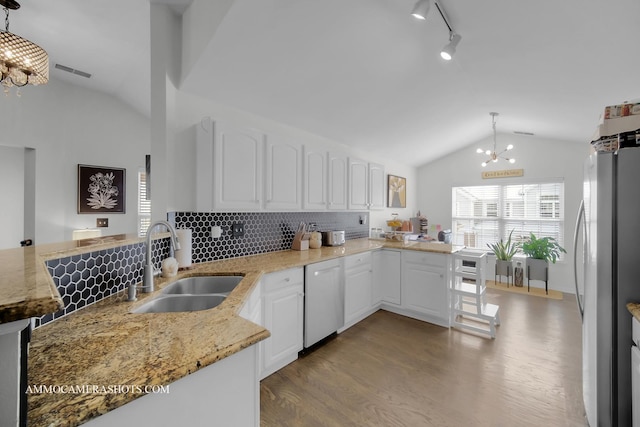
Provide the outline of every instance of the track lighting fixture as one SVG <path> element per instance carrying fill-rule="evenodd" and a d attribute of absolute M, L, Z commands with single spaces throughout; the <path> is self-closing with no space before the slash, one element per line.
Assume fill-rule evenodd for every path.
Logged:
<path fill-rule="evenodd" d="M 418 0 L 414 7 L 411 15 L 420 20 L 425 20 L 432 2 L 435 6 L 447 27 L 449 31 L 449 43 L 441 50 L 441 57 L 446 60 L 451 60 L 456 50 L 456 48 L 462 37 L 453 30 L 447 18 L 444 10 L 437 0 Z"/>
<path fill-rule="evenodd" d="M 431 4 L 431 0 L 418 0 L 414 7 L 412 14 L 412 16 L 413 16 L 418 19 L 425 20 L 428 13 L 430 9 Z"/>
<path fill-rule="evenodd" d="M 441 53 L 441 57 L 447 61 L 451 60 L 454 54 L 455 54 L 456 48 L 461 39 L 461 36 L 457 34 L 451 33 L 450 36 L 450 42 L 442 49 Z"/>

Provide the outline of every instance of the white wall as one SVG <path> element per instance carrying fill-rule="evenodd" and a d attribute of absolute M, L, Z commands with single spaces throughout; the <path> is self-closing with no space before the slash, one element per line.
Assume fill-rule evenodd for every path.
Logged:
<path fill-rule="evenodd" d="M 24 235 L 24 183 L 25 149 L 18 147 L 6 147 L 0 146 L 0 198 L 4 201 L 2 209 L 0 209 L 0 249 L 4 249 L 20 247 L 20 241 L 28 237 Z"/>
<path fill-rule="evenodd" d="M 379 211 L 370 211 L 370 227 L 386 227 L 385 221 L 391 218 L 391 213 L 396 212 L 403 218 L 407 219 L 417 212 L 417 172 L 416 168 L 392 161 L 374 152 L 353 151 L 343 144 L 245 112 L 216 104 L 202 98 L 178 91 L 176 102 L 176 113 L 174 126 L 177 136 L 169 155 L 169 170 L 176 174 L 169 178 L 170 192 L 173 196 L 168 210 L 183 211 L 194 211 L 196 205 L 194 196 L 195 180 L 195 153 L 196 127 L 204 117 L 209 116 L 214 120 L 222 120 L 234 124 L 254 128 L 266 133 L 274 132 L 294 139 L 303 144 L 311 144 L 345 152 L 351 155 L 368 161 L 385 165 L 385 173 L 407 177 L 407 207 L 402 209 L 390 208 Z"/>
<path fill-rule="evenodd" d="M 486 139 L 419 168 L 418 173 L 418 204 L 428 219 L 430 224 L 442 224 L 443 228 L 451 228 L 452 204 L 452 187 L 466 185 L 488 185 L 505 182 L 523 182 L 551 178 L 563 178 L 565 185 L 565 201 L 564 246 L 569 253 L 565 260 L 550 267 L 550 275 L 549 288 L 573 293 L 573 264 L 572 244 L 577 210 L 582 196 L 583 163 L 589 152 L 588 141 L 583 144 L 533 137 L 503 134 L 497 134 L 498 148 L 512 143 L 514 148 L 510 155 L 518 160 L 514 165 L 501 161 L 491 164 L 483 169 L 480 164 L 484 159 L 484 155 L 476 154 L 477 147 L 492 148 L 492 136 Z M 506 169 L 525 169 L 523 178 L 497 179 L 481 179 L 481 173 L 485 170 L 503 170 Z M 531 282 L 538 286 L 541 282 Z"/>
<path fill-rule="evenodd" d="M 15 92 L 0 101 L 0 115 L 3 119 L 0 145 L 7 146 L 34 148 L 36 153 L 36 223 L 35 244 L 71 240 L 72 229 L 78 228 L 95 227 L 96 217 L 108 217 L 110 226 L 102 234 L 136 233 L 137 216 L 137 170 L 144 166 L 144 157 L 149 151 L 149 120 L 130 107 L 114 97 L 66 83 L 52 78 L 46 86 L 22 88 L 22 97 L 16 97 Z M 119 167 L 127 169 L 126 214 L 77 214 L 77 164 Z"/>

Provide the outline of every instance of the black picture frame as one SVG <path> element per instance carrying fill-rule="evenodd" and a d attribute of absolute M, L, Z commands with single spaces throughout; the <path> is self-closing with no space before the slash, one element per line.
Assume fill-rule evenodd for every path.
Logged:
<path fill-rule="evenodd" d="M 78 164 L 78 179 L 77 202 L 78 214 L 115 213 L 123 214 L 126 213 L 126 169 L 120 168 L 86 165 Z"/>

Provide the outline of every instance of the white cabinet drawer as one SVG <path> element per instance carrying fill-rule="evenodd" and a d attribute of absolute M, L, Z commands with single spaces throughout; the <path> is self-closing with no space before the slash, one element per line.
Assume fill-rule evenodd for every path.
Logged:
<path fill-rule="evenodd" d="M 446 267 L 446 255 L 442 254 L 438 254 L 415 251 L 403 251 L 402 256 L 404 262 L 415 264 L 420 264 L 425 266 L 442 267 Z"/>
<path fill-rule="evenodd" d="M 344 265 L 346 270 L 359 267 L 364 266 L 370 267 L 372 258 L 371 252 L 365 252 L 353 255 L 346 257 Z"/>
<path fill-rule="evenodd" d="M 295 268 L 291 269 L 285 270 L 264 275 L 262 279 L 263 287 L 264 292 L 271 292 L 299 283 L 303 283 L 304 279 L 304 273 L 303 268 Z"/>

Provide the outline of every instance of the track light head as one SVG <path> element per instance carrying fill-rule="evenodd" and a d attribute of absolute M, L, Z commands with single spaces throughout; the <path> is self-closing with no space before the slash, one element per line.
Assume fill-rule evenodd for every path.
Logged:
<path fill-rule="evenodd" d="M 416 3 L 412 12 L 412 16 L 416 18 L 421 20 L 425 20 L 428 14 L 431 4 L 431 0 L 418 0 Z"/>
<path fill-rule="evenodd" d="M 460 35 L 452 33 L 450 38 L 450 42 L 442 49 L 441 54 L 442 58 L 448 61 L 452 59 L 456 51 L 456 48 L 461 39 Z"/>

